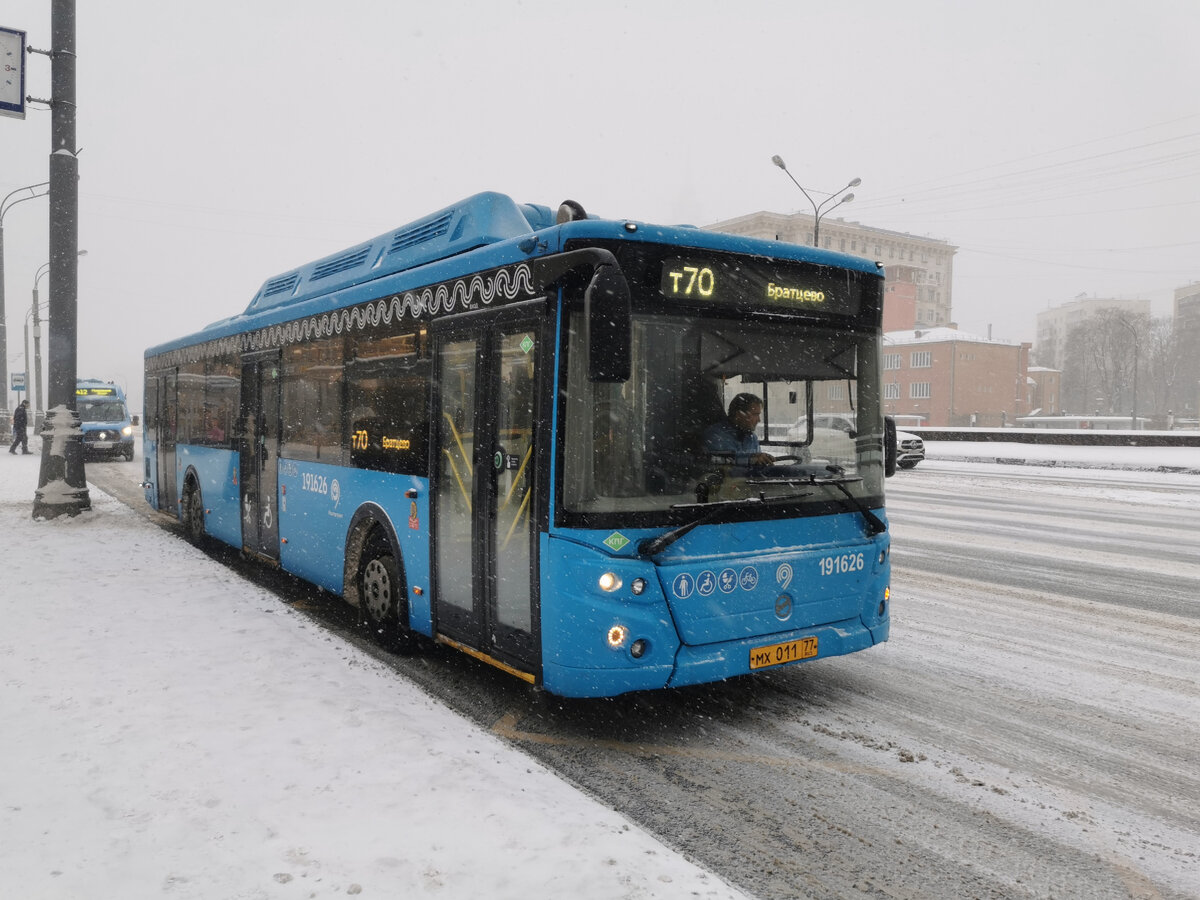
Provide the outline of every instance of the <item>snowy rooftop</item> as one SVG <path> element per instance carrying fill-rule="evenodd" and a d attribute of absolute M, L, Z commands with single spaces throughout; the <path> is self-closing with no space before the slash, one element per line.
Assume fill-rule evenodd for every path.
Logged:
<path fill-rule="evenodd" d="M 949 327 L 935 327 L 913 330 L 887 332 L 884 336 L 884 345 L 901 345 L 917 343 L 959 342 L 968 343 L 982 343 L 1020 346 L 1015 342 L 988 338 L 968 332 Z"/>

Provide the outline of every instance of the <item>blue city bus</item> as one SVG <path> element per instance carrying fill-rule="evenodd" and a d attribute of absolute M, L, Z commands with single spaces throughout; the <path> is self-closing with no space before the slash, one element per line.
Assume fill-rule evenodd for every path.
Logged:
<path fill-rule="evenodd" d="M 124 391 L 119 384 L 93 379 L 79 379 L 76 386 L 76 409 L 81 421 L 81 435 L 82 447 L 87 457 L 121 457 L 126 461 L 132 461 L 134 457 L 133 425 Z"/>
<path fill-rule="evenodd" d="M 265 282 L 243 312 L 145 352 L 144 458 L 147 501 L 180 519 L 189 538 L 219 540 L 345 599 L 382 643 L 407 650 L 420 635 L 461 650 L 559 696 L 592 697 L 704 683 L 868 648 L 888 638 L 890 564 L 883 478 L 894 471 L 894 444 L 882 411 L 880 365 L 883 271 L 871 261 L 817 249 L 680 227 L 590 217 L 570 200 L 555 210 L 487 192 Z M 758 464 L 713 445 L 709 435 L 734 397 L 747 392 L 758 401 Z M 829 433 L 816 424 L 834 415 L 852 424 Z"/>

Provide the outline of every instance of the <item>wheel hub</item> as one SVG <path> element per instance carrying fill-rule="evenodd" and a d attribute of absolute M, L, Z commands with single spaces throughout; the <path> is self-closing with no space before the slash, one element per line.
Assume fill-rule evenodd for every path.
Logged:
<path fill-rule="evenodd" d="M 378 621 L 382 619 L 390 608 L 392 600 L 392 590 L 391 579 L 387 569 L 379 559 L 373 559 L 364 567 L 363 582 L 363 590 L 364 598 L 370 617 Z"/>

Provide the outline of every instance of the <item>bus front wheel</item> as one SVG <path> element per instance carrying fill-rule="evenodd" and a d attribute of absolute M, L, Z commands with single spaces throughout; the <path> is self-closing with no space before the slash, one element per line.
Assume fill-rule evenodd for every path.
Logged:
<path fill-rule="evenodd" d="M 413 638 L 407 624 L 407 607 L 398 565 L 386 538 L 376 534 L 368 542 L 364 550 L 359 570 L 359 592 L 361 612 L 367 626 L 379 644 L 397 651 L 412 650 Z"/>
<path fill-rule="evenodd" d="M 186 535 L 190 542 L 197 545 L 202 544 L 205 534 L 204 508 L 199 487 L 193 481 L 189 481 L 185 488 L 183 503 L 183 522 Z"/>

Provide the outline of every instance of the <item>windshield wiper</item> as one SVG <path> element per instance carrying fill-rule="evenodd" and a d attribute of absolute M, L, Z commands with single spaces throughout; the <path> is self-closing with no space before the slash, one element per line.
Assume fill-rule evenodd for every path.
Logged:
<path fill-rule="evenodd" d="M 645 538 L 637 544 L 638 555 L 644 557 L 653 557 L 698 526 L 709 522 L 725 511 L 762 504 L 771 504 L 795 500 L 809 495 L 807 492 L 771 497 L 764 496 L 691 504 L 674 504 L 671 509 L 685 509 L 698 508 L 704 510 L 703 514 L 679 527 L 653 538 Z"/>
<path fill-rule="evenodd" d="M 874 536 L 887 531 L 887 525 L 845 486 L 850 482 L 862 480 L 861 476 L 846 476 L 844 467 L 836 465 L 827 465 L 826 469 L 831 475 L 823 476 L 812 473 L 797 477 L 787 477 L 772 481 L 777 484 L 781 482 L 817 485 L 829 485 L 837 488 L 857 511 L 861 513 L 865 521 L 868 536 Z M 770 482 L 751 482 L 746 483 L 772 483 Z"/>
<path fill-rule="evenodd" d="M 644 539 L 638 543 L 637 550 L 639 556 L 650 557 L 656 555 L 695 528 L 715 518 L 722 508 L 722 504 L 716 504 L 713 509 L 683 525 L 656 537 Z"/>

